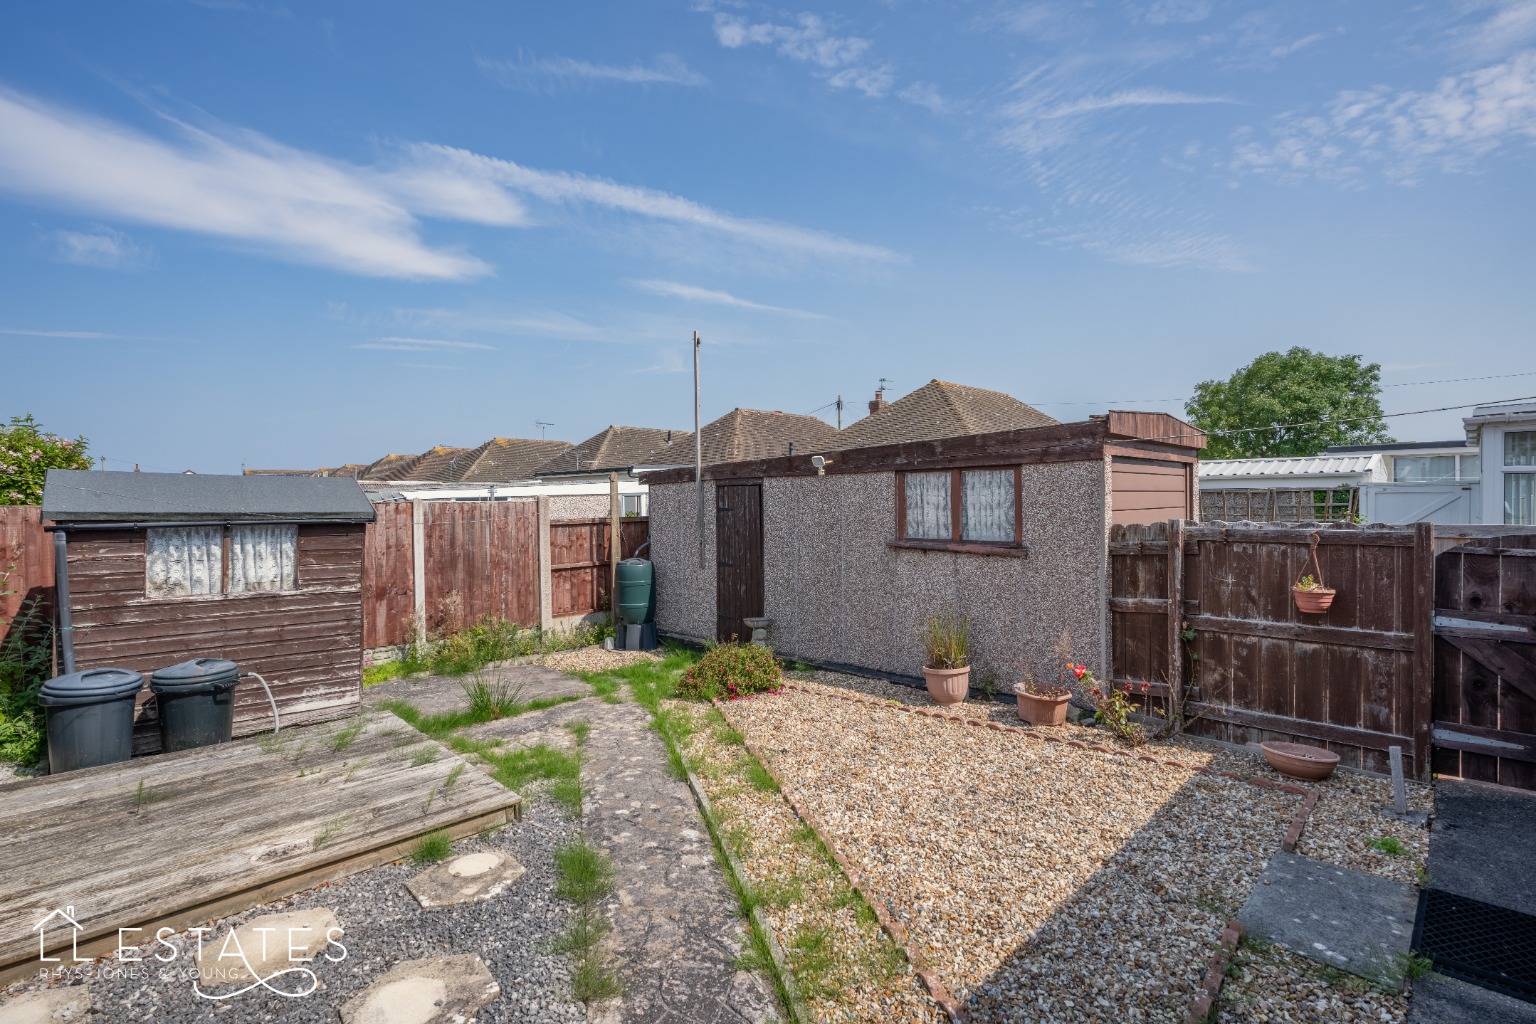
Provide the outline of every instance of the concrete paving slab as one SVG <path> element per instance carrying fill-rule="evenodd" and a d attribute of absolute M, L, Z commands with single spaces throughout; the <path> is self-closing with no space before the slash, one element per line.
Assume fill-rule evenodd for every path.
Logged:
<path fill-rule="evenodd" d="M 199 983 L 206 987 L 253 983 L 294 967 L 304 967 L 334 939 L 340 938 L 343 932 L 333 912 L 326 907 L 285 913 L 263 915 L 252 919 L 232 932 L 209 938 L 197 958 Z"/>
<path fill-rule="evenodd" d="M 28 993 L 0 1004 L 0 1024 L 65 1024 L 72 1021 L 82 1021 L 90 1015 L 90 997 L 88 985 L 78 985 L 69 987 Z"/>
<path fill-rule="evenodd" d="M 500 994 L 500 987 L 478 955 L 466 954 L 402 962 L 379 978 L 341 1008 L 340 1015 L 343 1024 L 443 1024 L 466 1021 Z"/>
<path fill-rule="evenodd" d="M 1531 851 L 1536 848 L 1536 794 L 1443 778 L 1436 783 L 1436 810 L 1430 838 L 1429 871 L 1432 887 L 1536 916 L 1536 872 L 1530 871 Z"/>
<path fill-rule="evenodd" d="M 1339 867 L 1296 854 L 1277 852 L 1239 915 L 1250 935 L 1275 943 L 1300 955 L 1366 977 L 1374 977 L 1393 966 L 1398 957 L 1409 950 L 1417 908 L 1417 889 L 1365 873 Z"/>
<path fill-rule="evenodd" d="M 493 852 L 482 852 L 458 856 L 420 872 L 407 882 L 407 887 L 423 908 L 439 907 L 492 899 L 504 892 L 524 875 L 525 869 L 517 860 L 505 854 Z"/>
<path fill-rule="evenodd" d="M 1407 1024 L 1536 1024 L 1536 1005 L 1528 1003 L 1438 974 L 1433 974 L 1413 985 Z"/>
<path fill-rule="evenodd" d="M 405 700 L 428 715 L 465 709 L 468 705 L 465 687 L 473 682 L 473 676 L 426 676 L 388 680 L 364 689 L 364 703 L 374 707 L 384 700 Z M 480 676 L 491 683 L 507 684 L 520 689 L 515 696 L 522 701 L 553 697 L 590 695 L 593 689 L 583 681 L 544 666 L 525 664 L 483 669 Z"/>

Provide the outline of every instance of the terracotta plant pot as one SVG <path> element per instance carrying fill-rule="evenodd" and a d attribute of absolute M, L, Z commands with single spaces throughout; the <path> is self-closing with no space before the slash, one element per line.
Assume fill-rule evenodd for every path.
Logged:
<path fill-rule="evenodd" d="M 1043 696 L 1025 693 L 1016 693 L 1018 717 L 1031 725 L 1039 727 L 1059 726 L 1065 723 L 1067 714 L 1068 704 L 1071 698 L 1070 694 L 1063 694 L 1058 697 Z"/>
<path fill-rule="evenodd" d="M 1308 614 L 1320 614 L 1327 611 L 1331 605 L 1336 594 L 1336 590 L 1328 588 L 1305 590 L 1294 586 L 1292 590 L 1294 600 L 1298 611 Z"/>
<path fill-rule="evenodd" d="M 951 706 L 964 701 L 968 693 L 970 668 L 940 669 L 925 666 L 923 670 L 929 694 L 934 701 L 944 706 Z"/>
<path fill-rule="evenodd" d="M 1305 781 L 1316 781 L 1324 779 L 1331 775 L 1339 762 L 1339 754 L 1320 747 L 1287 742 L 1273 741 L 1260 744 L 1269 765 L 1282 774 Z"/>

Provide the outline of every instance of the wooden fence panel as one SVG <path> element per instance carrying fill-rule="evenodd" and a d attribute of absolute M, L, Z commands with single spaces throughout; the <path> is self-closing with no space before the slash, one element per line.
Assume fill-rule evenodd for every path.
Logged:
<path fill-rule="evenodd" d="M 540 620 L 537 501 L 529 499 L 500 502 L 425 502 L 423 539 L 426 577 L 426 611 L 428 631 L 434 635 L 459 631 L 486 615 L 536 627 Z"/>
<path fill-rule="evenodd" d="M 407 643 L 413 638 L 414 595 L 413 526 L 412 505 L 408 502 L 375 503 L 376 521 L 366 527 L 365 538 L 363 592 L 364 614 L 364 649 L 371 649 Z"/>
<path fill-rule="evenodd" d="M 29 597 L 41 599 L 51 607 L 54 572 L 52 540 L 41 524 L 39 506 L 0 506 L 0 590 L 14 591 L 9 594 L 0 594 L 0 632 L 4 629 Z"/>
<path fill-rule="evenodd" d="M 1169 566 L 1168 524 L 1114 527 L 1111 534 L 1111 619 L 1114 681 L 1150 681 L 1155 697 L 1183 689 L 1187 731 L 1239 744 L 1279 739 L 1322 745 L 1338 752 L 1344 765 L 1385 772 L 1388 746 L 1402 745 L 1412 773 L 1422 777 L 1429 771 L 1431 660 L 1427 630 L 1433 534 L 1427 524 L 1403 528 L 1316 527 L 1323 580 L 1338 590 L 1332 609 L 1318 617 L 1296 611 L 1289 589 L 1300 573 L 1316 574 L 1308 554 L 1314 527 L 1179 523 L 1183 566 Z M 1166 599 L 1174 585 L 1182 589 L 1176 604 Z M 1179 633 L 1191 629 L 1195 638 L 1185 645 Z"/>
<path fill-rule="evenodd" d="M 552 521 L 550 528 L 552 615 L 556 619 L 590 614 L 607 609 L 609 585 L 609 539 L 610 521 L 606 518 Z M 648 518 L 628 517 L 621 520 L 621 557 L 632 557 L 648 538 Z"/>

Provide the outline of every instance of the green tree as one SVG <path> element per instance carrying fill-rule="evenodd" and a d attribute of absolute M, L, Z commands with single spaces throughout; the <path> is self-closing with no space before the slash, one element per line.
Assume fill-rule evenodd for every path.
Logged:
<path fill-rule="evenodd" d="M 51 468 L 89 470 L 93 465 L 87 451 L 87 441 L 83 436 L 72 440 L 48 433 L 28 413 L 24 416 L 12 416 L 8 426 L 0 426 L 0 505 L 32 505 L 40 503 L 46 471 Z"/>
<path fill-rule="evenodd" d="M 1201 381 L 1184 408 L 1192 423 L 1209 434 L 1206 458 L 1312 456 L 1332 445 L 1390 442 L 1380 404 L 1380 364 L 1363 364 L 1359 355 L 1331 356 L 1298 346 L 1286 352 L 1266 352 L 1225 380 Z"/>

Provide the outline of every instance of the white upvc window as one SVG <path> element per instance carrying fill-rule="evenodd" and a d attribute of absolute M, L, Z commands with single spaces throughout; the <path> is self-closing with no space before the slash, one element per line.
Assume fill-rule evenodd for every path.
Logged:
<path fill-rule="evenodd" d="M 1505 431 L 1503 440 L 1504 523 L 1508 525 L 1536 525 L 1536 430 Z"/>

